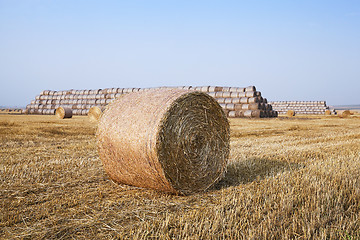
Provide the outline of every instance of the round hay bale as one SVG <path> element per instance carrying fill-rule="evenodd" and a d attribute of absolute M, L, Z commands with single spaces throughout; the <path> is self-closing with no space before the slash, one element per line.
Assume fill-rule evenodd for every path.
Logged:
<path fill-rule="evenodd" d="M 226 109 L 231 111 L 235 110 L 235 104 L 230 103 L 226 103 L 225 108 Z"/>
<path fill-rule="evenodd" d="M 331 115 L 331 111 L 328 109 L 326 110 L 325 110 L 324 114 L 328 116 Z"/>
<path fill-rule="evenodd" d="M 210 96 L 215 98 L 216 94 L 216 92 L 208 92 L 207 94 Z"/>
<path fill-rule="evenodd" d="M 229 104 L 227 103 L 232 103 L 232 98 L 225 98 L 224 101 L 224 103 Z"/>
<path fill-rule="evenodd" d="M 248 98 L 248 103 L 256 103 L 261 102 L 260 97 L 251 97 L 253 98 Z"/>
<path fill-rule="evenodd" d="M 201 87 L 200 91 L 203 92 L 209 92 L 209 86 L 205 86 Z"/>
<path fill-rule="evenodd" d="M 238 92 L 237 88 L 238 89 L 239 88 L 235 87 L 230 87 L 229 91 L 232 92 Z"/>
<path fill-rule="evenodd" d="M 267 116 L 266 111 L 261 110 L 260 113 L 260 118 L 266 118 Z"/>
<path fill-rule="evenodd" d="M 87 114 L 90 120 L 91 121 L 95 122 L 99 121 L 100 118 L 103 112 L 104 108 L 102 107 L 103 108 L 96 106 L 90 108 L 88 114 Z"/>
<path fill-rule="evenodd" d="M 239 99 L 240 98 L 246 97 L 246 92 L 239 92 L 238 95 Z"/>
<path fill-rule="evenodd" d="M 230 128 L 227 118 L 217 102 L 211 97 L 204 93 L 178 89 L 160 89 L 150 91 L 128 94 L 114 101 L 107 107 L 99 121 L 97 133 L 98 152 L 107 173 L 116 182 L 173 193 L 183 194 L 185 195 L 204 191 L 210 187 L 222 177 L 226 166 L 229 153 Z"/>
<path fill-rule="evenodd" d="M 245 97 L 241 97 L 240 99 L 240 103 L 245 104 L 247 104 L 249 100 L 249 98 Z"/>
<path fill-rule="evenodd" d="M 245 91 L 245 96 L 249 98 L 254 97 L 256 97 L 256 92 L 252 91 L 247 91 L 246 93 Z"/>
<path fill-rule="evenodd" d="M 229 111 L 227 114 L 228 117 L 231 118 L 235 118 L 236 116 L 235 111 Z"/>
<path fill-rule="evenodd" d="M 209 86 L 209 87 L 208 91 L 211 92 L 217 92 L 222 91 L 222 87 L 214 86 Z"/>
<path fill-rule="evenodd" d="M 292 117 L 295 116 L 295 111 L 293 110 L 288 110 L 286 114 L 287 114 L 288 117 Z"/>
<path fill-rule="evenodd" d="M 248 92 L 255 92 L 256 91 L 256 87 L 254 86 L 249 86 L 245 88 L 245 91 Z"/>
<path fill-rule="evenodd" d="M 225 98 L 218 98 L 216 99 L 219 104 L 221 103 L 225 103 Z"/>
<path fill-rule="evenodd" d="M 222 90 L 224 92 L 229 92 L 231 87 L 223 87 Z"/>
<path fill-rule="evenodd" d="M 238 87 L 236 91 L 239 92 L 244 92 L 245 90 L 245 88 Z"/>
<path fill-rule="evenodd" d="M 243 104 L 235 104 L 235 111 L 241 111 L 242 109 Z"/>
<path fill-rule="evenodd" d="M 231 92 L 223 92 L 222 95 L 223 98 L 230 98 L 231 96 Z"/>
<path fill-rule="evenodd" d="M 114 99 L 106 99 L 105 102 L 105 104 L 107 104 L 111 103 Z"/>
<path fill-rule="evenodd" d="M 244 113 L 244 117 L 256 118 L 260 118 L 261 111 L 259 110 L 246 110 Z"/>
<path fill-rule="evenodd" d="M 345 118 L 350 117 L 351 114 L 349 110 L 343 110 L 345 111 L 340 111 L 338 112 L 338 116 L 341 118 Z"/>
<path fill-rule="evenodd" d="M 238 111 L 234 110 L 236 111 L 229 111 L 228 116 L 228 117 L 233 118 L 245 117 L 244 116 L 244 112 L 242 111 Z"/>
<path fill-rule="evenodd" d="M 244 110 L 259 110 L 261 108 L 260 104 L 256 103 L 252 103 L 254 104 L 242 104 L 242 105 L 241 109 Z"/>
<path fill-rule="evenodd" d="M 96 104 L 96 100 L 94 99 L 90 99 L 92 100 L 87 100 L 87 104 L 94 105 Z"/>
<path fill-rule="evenodd" d="M 234 92 L 230 92 L 230 97 L 233 98 L 238 98 L 239 96 L 239 92 L 238 92 L 232 91 Z"/>
<path fill-rule="evenodd" d="M 215 92 L 215 98 L 222 98 L 223 96 L 222 97 L 223 93 L 224 92 Z"/>
<path fill-rule="evenodd" d="M 237 104 L 239 104 L 241 102 L 241 98 L 232 98 L 232 103 Z"/>
<path fill-rule="evenodd" d="M 55 114 L 57 118 L 61 119 L 68 118 L 72 118 L 72 110 L 73 109 L 69 108 L 60 107 L 56 109 Z"/>

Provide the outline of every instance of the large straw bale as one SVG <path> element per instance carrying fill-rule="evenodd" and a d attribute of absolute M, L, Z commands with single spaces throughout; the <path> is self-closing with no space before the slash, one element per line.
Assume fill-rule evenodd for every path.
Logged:
<path fill-rule="evenodd" d="M 72 118 L 72 109 L 68 108 L 60 107 L 58 107 L 55 112 L 56 117 L 60 119 L 68 118 Z"/>
<path fill-rule="evenodd" d="M 211 97 L 204 93 L 178 89 L 160 89 L 143 92 L 128 94 L 112 102 L 107 107 L 99 121 L 97 133 L 98 151 L 106 171 L 114 181 L 140 187 L 150 188 L 172 193 L 189 194 L 205 191 L 222 177 L 229 154 L 229 144 L 230 132 L 228 120 L 217 102 Z"/>

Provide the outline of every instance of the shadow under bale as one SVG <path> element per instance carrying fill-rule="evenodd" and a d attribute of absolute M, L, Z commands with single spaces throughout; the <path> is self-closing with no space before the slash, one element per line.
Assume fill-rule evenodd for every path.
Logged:
<path fill-rule="evenodd" d="M 252 158 L 244 161 L 235 161 L 227 166 L 224 178 L 216 184 L 213 188 L 218 190 L 224 188 L 232 186 L 237 186 L 241 184 L 245 184 L 271 176 L 274 176 L 280 173 L 287 171 L 296 170 L 304 167 L 304 164 L 294 163 L 290 163 L 276 160 L 260 158 Z"/>

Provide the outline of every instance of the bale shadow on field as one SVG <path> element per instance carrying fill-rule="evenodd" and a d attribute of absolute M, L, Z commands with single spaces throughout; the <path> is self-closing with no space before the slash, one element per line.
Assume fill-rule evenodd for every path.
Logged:
<path fill-rule="evenodd" d="M 235 161 L 228 164 L 224 177 L 217 183 L 212 187 L 216 190 L 233 186 L 237 186 L 243 184 L 250 183 L 254 181 L 263 179 L 267 177 L 275 176 L 280 173 L 287 171 L 291 171 L 299 169 L 304 167 L 304 165 L 300 163 L 290 163 L 282 161 L 270 159 L 260 158 L 253 158 L 243 161 Z"/>

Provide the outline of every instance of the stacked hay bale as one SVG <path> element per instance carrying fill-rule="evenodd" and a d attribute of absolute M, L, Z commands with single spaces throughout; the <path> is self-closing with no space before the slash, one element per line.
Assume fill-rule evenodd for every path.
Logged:
<path fill-rule="evenodd" d="M 98 110 L 103 111 L 108 104 L 123 94 L 134 92 L 140 92 L 159 89 L 179 89 L 192 90 L 206 93 L 216 99 L 228 117 L 254 117 L 258 118 L 269 117 L 277 117 L 277 112 L 273 110 L 271 104 L 268 104 L 266 98 L 261 97 L 261 92 L 257 91 L 255 86 L 251 86 L 243 88 L 239 87 L 200 86 L 198 87 L 184 86 L 178 87 L 139 88 L 111 88 L 91 90 L 73 90 L 57 91 L 43 90 L 26 108 L 27 114 L 36 114 L 55 115 L 55 109 L 60 107 L 72 109 L 72 115 L 88 115 L 91 107 L 98 111 L 91 110 L 90 113 L 92 119 L 98 119 L 100 114 Z"/>
<path fill-rule="evenodd" d="M 55 91 L 45 90 L 40 93 L 30 104 L 26 106 L 26 111 L 28 114 L 32 114 L 55 115 L 55 109 L 58 109 L 60 107 L 68 109 L 72 109 L 72 115 L 88 115 L 89 110 L 93 107 L 98 107 L 102 109 L 108 104 L 116 98 L 123 94 L 131 91 L 135 91 L 135 89 L 119 88 L 108 88 L 106 89 L 84 90 L 75 90 Z"/>
<path fill-rule="evenodd" d="M 203 92 L 207 92 L 210 96 L 214 97 L 223 109 L 229 118 L 234 118 L 241 117 L 260 118 L 277 117 L 278 113 L 272 109 L 271 104 L 268 104 L 267 99 L 262 97 L 261 92 L 256 90 L 256 86 L 242 87 L 218 87 L 209 86 L 205 87 L 196 87 L 192 89 Z"/>
<path fill-rule="evenodd" d="M 272 101 L 274 102 L 269 102 L 272 106 L 274 110 L 275 110 L 280 114 L 287 114 L 288 110 L 294 111 L 295 114 L 310 114 L 314 115 L 325 114 L 327 109 L 328 111 L 330 107 L 326 106 L 326 101 Z"/>

